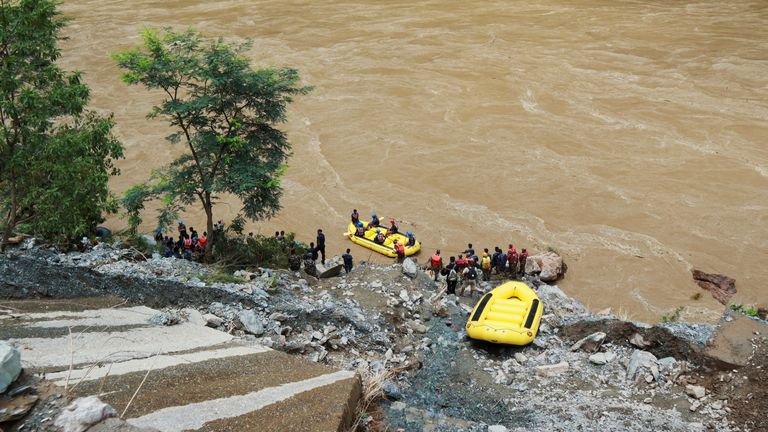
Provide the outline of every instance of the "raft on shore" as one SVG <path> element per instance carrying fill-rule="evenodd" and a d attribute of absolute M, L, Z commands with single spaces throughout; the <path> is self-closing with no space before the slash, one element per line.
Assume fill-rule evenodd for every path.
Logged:
<path fill-rule="evenodd" d="M 517 345 L 526 345 L 532 342 L 536 337 L 543 312 L 543 305 L 535 292 L 529 286 L 522 282 L 507 282 L 484 295 L 475 306 L 465 327 L 470 338 L 495 343 Z"/>
<path fill-rule="evenodd" d="M 377 228 L 386 232 L 387 228 L 383 226 L 369 229 L 367 222 L 363 222 L 366 228 L 364 236 L 362 237 L 356 235 L 356 227 L 351 222 L 348 226 L 348 231 L 346 234 L 352 242 L 389 257 L 397 257 L 394 247 L 394 239 L 407 245 L 408 237 L 399 233 L 387 236 L 383 244 L 374 243 Z M 417 239 L 414 245 L 405 247 L 405 256 L 411 256 L 419 252 L 421 248 L 420 242 Z"/>

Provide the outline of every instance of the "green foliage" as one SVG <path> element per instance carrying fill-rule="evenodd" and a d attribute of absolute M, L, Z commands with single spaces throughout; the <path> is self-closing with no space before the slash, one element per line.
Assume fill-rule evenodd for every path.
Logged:
<path fill-rule="evenodd" d="M 665 314 L 661 316 L 661 321 L 664 323 L 670 323 L 679 321 L 680 317 L 681 314 L 684 309 L 684 307 L 680 306 L 673 311 L 669 313 Z"/>
<path fill-rule="evenodd" d="M 294 245 L 295 253 L 300 255 L 304 253 L 305 249 L 304 245 L 295 241 L 295 234 L 290 232 L 282 242 L 272 237 L 267 237 L 262 235 L 244 236 L 230 225 L 225 232 L 218 232 L 213 235 L 214 245 L 212 250 L 213 260 L 217 262 L 217 265 L 230 271 L 241 269 L 254 269 L 258 267 L 283 268 L 288 268 L 289 246 Z"/>
<path fill-rule="evenodd" d="M 734 311 L 739 312 L 751 317 L 759 317 L 758 308 L 753 305 L 752 306 L 748 306 L 741 304 L 730 304 L 730 309 Z"/>
<path fill-rule="evenodd" d="M 236 283 L 238 284 L 246 282 L 242 279 L 234 276 L 233 274 L 221 272 L 212 272 L 210 273 L 206 273 L 201 276 L 200 280 L 207 283 Z"/>
<path fill-rule="evenodd" d="M 101 117 L 85 109 L 89 99 L 89 88 L 81 82 L 80 73 L 66 73 L 55 64 L 61 54 L 56 45 L 58 33 L 66 22 L 56 10 L 56 2 L 48 0 L 0 0 L 0 189 L 3 193 L 0 197 L 0 224 L 5 238 L 21 225 L 29 232 L 62 243 L 88 232 L 103 220 L 102 213 L 115 211 L 117 206 L 107 187 L 108 177 L 119 173 L 112 162 L 123 155 L 122 145 L 110 135 L 113 124 L 111 117 Z"/>
<path fill-rule="evenodd" d="M 702 295 L 699 291 L 691 296 L 691 299 L 696 301 L 701 299 Z"/>
<path fill-rule="evenodd" d="M 554 253 L 558 255 L 560 255 L 559 250 L 556 248 L 552 246 L 547 246 L 547 251 L 550 252 Z"/>
<path fill-rule="evenodd" d="M 245 55 L 251 43 L 231 44 L 220 39 L 207 41 L 195 30 L 176 32 L 168 29 L 164 31 L 147 30 L 142 33 L 143 45 L 112 56 L 123 71 L 122 79 L 128 84 L 141 85 L 151 90 L 160 90 L 164 96 L 147 116 L 165 118 L 176 132 L 166 138 L 173 143 L 182 143 L 188 148 L 185 153 L 155 173 L 148 194 L 137 194 L 126 200 L 133 205 L 126 210 L 135 215 L 140 208 L 133 200 L 142 197 L 147 199 L 163 197 L 169 209 L 182 210 L 184 206 L 199 202 L 207 213 L 207 231 L 211 231 L 213 221 L 212 208 L 219 194 L 225 193 L 237 196 L 242 203 L 242 212 L 247 219 L 256 220 L 273 216 L 280 207 L 279 202 L 282 192 L 279 179 L 285 171 L 285 163 L 291 151 L 285 134 L 275 126 L 286 121 L 286 109 L 294 96 L 308 93 L 312 89 L 300 86 L 298 71 L 288 68 L 270 68 L 254 69 Z"/>

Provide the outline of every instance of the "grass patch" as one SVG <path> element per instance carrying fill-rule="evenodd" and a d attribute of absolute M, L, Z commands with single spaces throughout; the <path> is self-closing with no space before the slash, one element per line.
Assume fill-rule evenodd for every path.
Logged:
<path fill-rule="evenodd" d="M 695 300 L 696 301 L 701 299 L 702 295 L 699 291 L 691 296 L 691 300 Z"/>
<path fill-rule="evenodd" d="M 683 306 L 679 306 L 673 311 L 662 315 L 661 318 L 662 323 L 670 323 L 679 321 L 681 313 L 683 312 L 684 308 Z"/>
<path fill-rule="evenodd" d="M 200 280 L 206 283 L 231 283 L 240 284 L 246 282 L 241 278 L 237 277 L 232 274 L 221 272 L 210 272 L 212 273 L 207 273 L 200 276 Z"/>
<path fill-rule="evenodd" d="M 731 310 L 742 313 L 745 315 L 752 317 L 757 318 L 759 317 L 758 310 L 754 305 L 750 306 L 745 305 L 741 304 L 732 304 L 729 306 Z"/>
<path fill-rule="evenodd" d="M 552 246 L 547 246 L 546 250 L 549 252 L 551 252 L 556 254 L 559 256 L 561 255 L 558 249 Z"/>

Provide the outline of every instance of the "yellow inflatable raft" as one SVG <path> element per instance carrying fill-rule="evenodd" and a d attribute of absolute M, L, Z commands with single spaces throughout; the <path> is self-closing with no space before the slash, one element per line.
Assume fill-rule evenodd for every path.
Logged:
<path fill-rule="evenodd" d="M 526 345 L 532 342 L 537 334 L 543 310 L 543 305 L 537 295 L 529 286 L 522 282 L 507 282 L 484 295 L 474 308 L 466 325 L 467 333 L 471 338 L 495 343 L 517 345 Z"/>
<path fill-rule="evenodd" d="M 363 237 L 355 235 L 356 229 L 355 225 L 350 223 L 346 234 L 354 243 L 370 249 L 374 251 L 390 257 L 397 257 L 392 241 L 396 239 L 400 242 L 407 243 L 408 237 L 402 234 L 395 234 L 388 236 L 385 240 L 384 244 L 378 244 L 373 241 L 376 235 L 375 229 L 367 229 Z M 414 245 L 405 247 L 405 255 L 410 256 L 416 254 L 421 248 L 420 242 L 417 240 Z M 385 233 L 387 227 L 378 227 Z M 367 222 L 363 222 L 367 228 Z"/>

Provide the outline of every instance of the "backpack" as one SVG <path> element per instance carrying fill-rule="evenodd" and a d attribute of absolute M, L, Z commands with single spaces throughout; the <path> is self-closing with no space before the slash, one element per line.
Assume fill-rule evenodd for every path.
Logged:
<path fill-rule="evenodd" d="M 474 267 L 469 267 L 467 274 L 467 278 L 470 280 L 475 280 L 477 277 L 477 273 Z"/>
<path fill-rule="evenodd" d="M 458 280 L 458 276 L 455 270 L 453 269 L 451 269 L 448 275 L 447 280 L 454 281 Z"/>

